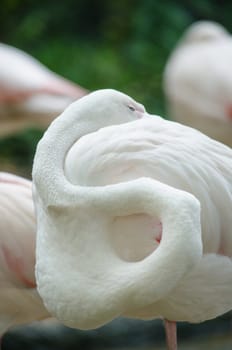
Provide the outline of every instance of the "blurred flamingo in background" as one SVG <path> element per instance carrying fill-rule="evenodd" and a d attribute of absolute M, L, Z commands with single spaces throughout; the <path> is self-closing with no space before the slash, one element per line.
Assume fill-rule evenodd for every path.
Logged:
<path fill-rule="evenodd" d="M 170 117 L 177 121 L 198 129 L 209 136 L 218 140 L 232 147 L 232 75 L 231 71 L 232 53 L 232 36 L 219 24 L 208 21 L 201 21 L 193 24 L 186 32 L 167 62 L 164 74 L 164 91 L 166 96 L 168 109 Z"/>
<path fill-rule="evenodd" d="M 36 228 L 34 211 L 32 197 L 31 182 L 17 176 L 7 173 L 0 172 L 0 263 L 0 297 L 1 301 L 0 306 L 0 335 L 11 326 L 49 317 L 48 313 L 43 305 L 43 303 L 36 290 L 36 285 L 34 273 L 35 259 L 35 238 Z"/>
<path fill-rule="evenodd" d="M 101 90 L 90 94 L 69 106 L 50 126 L 37 146 L 33 170 L 34 194 L 37 216 L 36 277 L 39 291 L 48 310 L 63 323 L 74 328 L 89 329 L 98 327 L 119 316 L 125 316 L 146 319 L 161 317 L 165 319 L 168 350 L 177 349 L 175 321 L 201 322 L 216 317 L 232 309 L 232 236 L 231 232 L 232 222 L 231 209 L 232 205 L 231 164 L 232 150 L 195 130 L 174 122 L 167 121 L 157 116 L 150 117 L 143 107 L 128 96 L 113 90 Z"/>
<path fill-rule="evenodd" d="M 0 46 L 0 136 L 17 131 L 27 126 L 33 126 L 46 128 L 55 117 L 59 114 L 73 101 L 87 94 L 87 90 L 67 80 L 51 71 L 34 58 L 19 49 L 1 43 Z"/>

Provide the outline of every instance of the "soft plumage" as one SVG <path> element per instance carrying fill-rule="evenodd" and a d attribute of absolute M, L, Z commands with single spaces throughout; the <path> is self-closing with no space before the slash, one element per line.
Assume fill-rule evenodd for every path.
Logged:
<path fill-rule="evenodd" d="M 132 180 L 143 177 L 152 178 L 171 186 L 191 193 L 201 202 L 201 215 L 203 248 L 204 256 L 189 275 L 185 277 L 167 299 L 142 312 L 143 316 L 152 317 L 156 314 L 172 320 L 179 320 L 193 322 L 198 322 L 212 318 L 226 311 L 232 307 L 232 261 L 223 255 L 232 256 L 231 208 L 232 204 L 232 187 L 231 183 L 232 171 L 232 151 L 195 130 L 165 120 L 156 116 L 117 126 L 111 126 L 84 136 L 73 145 L 66 157 L 65 172 L 68 180 L 75 185 L 88 186 L 104 186 Z M 153 242 L 154 236 L 158 237 L 159 232 L 157 227 L 152 227 L 152 231 L 148 229 L 150 219 L 145 217 L 131 217 L 130 221 L 122 221 L 113 234 L 118 253 L 123 258 L 130 261 L 140 260 L 151 253 L 158 244 Z M 137 258 L 133 256 L 137 253 Z M 220 255 L 210 255 L 211 253 Z"/>
<path fill-rule="evenodd" d="M 35 234 L 36 230 L 34 210 L 32 199 L 31 182 L 20 177 L 5 173 L 0 172 L 0 260 L 1 264 L 0 273 L 0 335 L 9 327 L 16 324 L 25 323 L 38 319 L 48 317 L 48 313 L 44 307 L 42 301 L 37 292 L 34 272 L 35 260 Z"/>
<path fill-rule="evenodd" d="M 0 46 L 0 120 L 1 126 L 0 131 L 0 135 L 19 130 L 26 126 L 34 126 L 47 127 L 53 119 L 65 109 L 70 103 L 87 94 L 87 90 L 73 83 L 53 72 L 43 65 L 33 57 L 14 47 L 1 43 Z"/>
<path fill-rule="evenodd" d="M 164 73 L 164 91 L 166 96 L 169 116 L 179 122 L 197 128 L 211 137 L 231 146 L 232 146 L 232 77 L 231 69 L 232 51 L 232 36 L 219 24 L 208 21 L 202 21 L 195 23 L 187 29 L 180 41 L 168 60 Z"/>
<path fill-rule="evenodd" d="M 112 90 L 100 90 L 74 103 L 51 125 L 38 145 L 34 163 L 33 176 L 38 228 L 36 273 L 39 291 L 49 311 L 62 322 L 73 327 L 88 329 L 97 327 L 120 315 L 145 319 L 159 317 L 175 321 L 199 322 L 216 317 L 232 308 L 232 263 L 230 257 L 232 253 L 231 217 L 232 193 L 231 179 L 232 173 L 231 159 L 232 150 L 195 130 L 176 123 L 164 120 L 157 116 L 149 116 L 141 106 L 127 96 Z"/>

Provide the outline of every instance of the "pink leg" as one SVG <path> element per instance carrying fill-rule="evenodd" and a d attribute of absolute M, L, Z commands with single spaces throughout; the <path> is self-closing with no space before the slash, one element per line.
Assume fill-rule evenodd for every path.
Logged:
<path fill-rule="evenodd" d="M 166 336 L 167 350 L 177 350 L 177 331 L 176 322 L 167 320 L 164 320 L 164 323 Z"/>

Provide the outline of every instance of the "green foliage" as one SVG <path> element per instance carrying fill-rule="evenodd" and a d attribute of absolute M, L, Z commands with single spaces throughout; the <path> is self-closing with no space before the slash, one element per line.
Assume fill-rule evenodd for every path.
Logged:
<path fill-rule="evenodd" d="M 5 138 L 0 139 L 0 155 L 1 163 L 5 163 L 6 159 L 13 163 L 21 174 L 25 174 L 30 177 L 31 173 L 31 166 L 33 161 L 34 155 L 36 148 L 36 146 L 43 133 L 41 130 L 33 129 L 28 129 L 15 135 L 12 135 Z"/>

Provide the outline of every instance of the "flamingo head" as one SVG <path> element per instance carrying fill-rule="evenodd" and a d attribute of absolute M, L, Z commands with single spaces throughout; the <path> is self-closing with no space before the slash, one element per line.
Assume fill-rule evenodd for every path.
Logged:
<path fill-rule="evenodd" d="M 67 114 L 74 114 L 78 115 L 78 120 L 83 122 L 84 120 L 93 127 L 95 124 L 97 129 L 102 127 L 130 122 L 141 118 L 146 116 L 146 111 L 143 105 L 137 102 L 133 99 L 125 94 L 115 90 L 111 89 L 102 89 L 91 93 L 70 105 L 68 109 L 63 113 Z"/>

